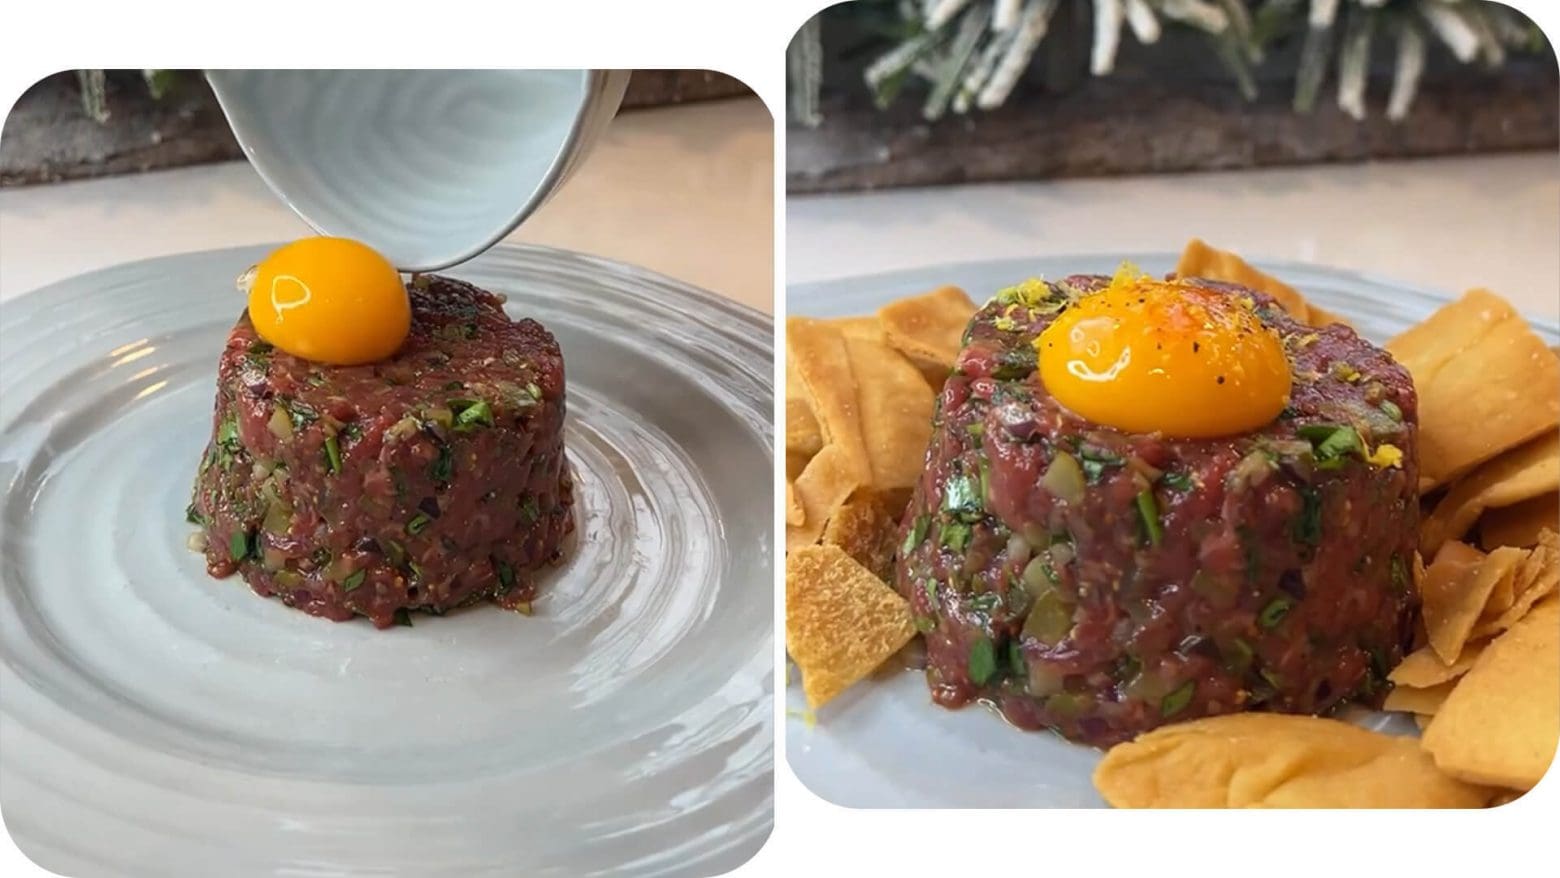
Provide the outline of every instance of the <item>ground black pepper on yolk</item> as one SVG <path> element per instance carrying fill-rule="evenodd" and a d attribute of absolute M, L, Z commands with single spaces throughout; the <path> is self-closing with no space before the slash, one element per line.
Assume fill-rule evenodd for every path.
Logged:
<path fill-rule="evenodd" d="M 1290 368 L 1280 336 L 1257 317 L 1253 298 L 1223 294 L 1183 280 L 1161 281 L 1123 269 L 1106 288 L 1063 309 L 1035 341 L 1042 381 L 1059 402 L 1091 421 L 1131 432 L 1156 432 L 1179 437 L 1213 437 L 1253 430 L 1273 420 L 1287 404 L 1291 385 Z"/>

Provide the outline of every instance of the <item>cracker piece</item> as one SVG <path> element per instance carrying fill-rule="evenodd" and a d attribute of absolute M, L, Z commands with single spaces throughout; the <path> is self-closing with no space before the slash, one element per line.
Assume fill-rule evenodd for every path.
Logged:
<path fill-rule="evenodd" d="M 817 709 L 863 678 L 903 647 L 915 634 L 909 603 L 835 545 L 809 546 L 789 553 L 786 564 L 786 649 L 801 671 L 804 693 L 811 708 Z"/>

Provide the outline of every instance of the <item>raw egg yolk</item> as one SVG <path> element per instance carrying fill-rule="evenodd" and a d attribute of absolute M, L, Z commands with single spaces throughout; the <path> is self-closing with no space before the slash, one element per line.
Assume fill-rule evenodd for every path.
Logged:
<path fill-rule="evenodd" d="M 1090 421 L 1134 433 L 1157 433 L 1178 438 L 1218 437 L 1250 431 L 1271 422 L 1287 404 L 1293 379 L 1281 339 L 1258 319 L 1251 299 L 1210 290 L 1182 281 L 1166 282 L 1120 274 L 1106 290 L 1085 297 L 1059 315 L 1036 339 L 1041 379 L 1048 391 L 1065 407 Z"/>
<path fill-rule="evenodd" d="M 304 359 L 335 365 L 356 365 L 386 359 L 402 345 L 410 329 L 410 301 L 398 272 L 382 255 L 364 244 L 343 238 L 317 237 L 295 240 L 269 254 L 254 269 L 248 293 L 248 314 L 261 338 L 284 351 Z"/>

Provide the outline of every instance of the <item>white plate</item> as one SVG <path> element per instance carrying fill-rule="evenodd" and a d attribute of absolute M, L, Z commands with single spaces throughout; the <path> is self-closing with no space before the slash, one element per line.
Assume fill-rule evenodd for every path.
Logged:
<path fill-rule="evenodd" d="M 787 692 L 787 758 L 792 769 L 807 787 L 830 802 L 853 807 L 971 808 L 1102 807 L 1090 779 L 1100 753 L 1047 732 L 1024 732 L 1008 726 L 995 712 L 975 705 L 955 712 L 932 705 L 921 671 L 889 672 L 848 692 L 818 712 L 816 724 L 805 722 L 806 708 L 796 673 Z M 1055 279 L 1073 273 L 1113 273 L 1124 258 L 1155 275 L 1173 270 L 1176 255 L 1115 253 L 957 264 L 796 285 L 787 291 L 788 314 L 826 317 L 870 313 L 888 301 L 946 284 L 959 285 L 980 302 L 1002 287 L 1036 275 Z M 1380 343 L 1440 307 L 1451 295 L 1414 289 L 1386 279 L 1303 264 L 1268 262 L 1260 264 L 1293 285 L 1319 305 L 1347 317 L 1364 337 Z M 1382 713 L 1357 710 L 1350 717 L 1367 726 L 1405 734 L 1417 734 L 1412 722 Z M 1533 320 L 1536 329 L 1551 345 L 1560 339 L 1560 328 Z"/>
<path fill-rule="evenodd" d="M 0 807 L 21 850 L 48 869 L 70 875 L 453 875 L 716 874 L 748 859 L 772 826 L 772 331 L 768 317 L 637 268 L 561 251 L 503 246 L 451 273 L 509 296 L 509 313 L 537 317 L 560 338 L 568 377 L 567 446 L 577 477 L 578 541 L 528 618 L 483 605 L 387 631 L 315 618 L 253 594 L 238 577 L 214 581 L 186 545 L 184 509 L 210 425 L 217 355 L 242 305 L 233 278 L 269 248 L 211 251 L 134 263 L 64 281 L 0 307 L 0 522 Z"/>

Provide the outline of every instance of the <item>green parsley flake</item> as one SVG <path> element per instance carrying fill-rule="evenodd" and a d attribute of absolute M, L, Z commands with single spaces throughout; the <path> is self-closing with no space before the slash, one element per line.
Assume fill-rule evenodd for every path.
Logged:
<path fill-rule="evenodd" d="M 996 662 L 995 651 L 992 641 L 983 635 L 976 642 L 971 652 L 968 662 L 968 672 L 971 679 L 976 685 L 985 685 L 996 672 Z"/>
<path fill-rule="evenodd" d="M 430 477 L 437 483 L 447 483 L 452 479 L 453 463 L 453 456 L 448 446 L 440 445 L 435 459 L 429 466 Z"/>
<path fill-rule="evenodd" d="M 229 546 L 231 559 L 235 562 L 243 562 L 250 552 L 250 537 L 248 533 L 242 531 L 234 533 L 230 540 Z"/>
<path fill-rule="evenodd" d="M 494 558 L 493 562 L 502 590 L 507 591 L 512 588 L 515 582 L 515 575 L 512 567 L 506 562 L 501 559 Z"/>
<path fill-rule="evenodd" d="M 1270 630 L 1276 627 L 1288 614 L 1294 605 L 1289 599 L 1281 597 L 1273 600 L 1259 613 L 1258 622 L 1263 629 Z"/>
<path fill-rule="evenodd" d="M 949 479 L 945 486 L 942 504 L 942 511 L 951 517 L 968 522 L 978 521 L 983 515 L 982 495 L 978 491 L 977 482 L 968 475 L 960 474 Z"/>
<path fill-rule="evenodd" d="M 924 541 L 930 525 L 930 516 L 922 514 L 916 517 L 901 546 L 901 555 L 908 555 Z"/>
<path fill-rule="evenodd" d="M 1315 424 L 1298 427 L 1297 433 L 1312 444 L 1314 456 L 1320 469 L 1335 469 L 1344 465 L 1344 458 L 1351 454 L 1361 458 L 1365 457 L 1364 444 L 1356 430 L 1350 425 Z"/>
<path fill-rule="evenodd" d="M 1147 543 L 1152 546 L 1156 546 L 1160 544 L 1162 537 L 1162 528 L 1158 516 L 1158 510 L 1154 495 L 1151 489 L 1145 489 L 1136 496 L 1136 505 Z"/>
<path fill-rule="evenodd" d="M 949 521 L 942 524 L 941 537 L 941 545 L 955 552 L 963 552 L 967 547 L 972 535 L 971 525 L 961 521 Z"/>
<path fill-rule="evenodd" d="M 454 415 L 454 429 L 458 432 L 469 432 L 480 426 L 494 427 L 495 420 L 489 403 L 483 400 L 450 400 L 449 405 Z"/>
<path fill-rule="evenodd" d="M 324 442 L 324 451 L 328 471 L 333 474 L 340 474 L 342 467 L 341 455 L 338 441 L 335 435 L 327 437 Z"/>
<path fill-rule="evenodd" d="M 1322 506 L 1320 494 L 1315 488 L 1306 487 L 1301 489 L 1302 509 L 1292 528 L 1292 536 L 1297 542 L 1313 546 L 1320 544 L 1322 531 Z"/>
<path fill-rule="evenodd" d="M 1196 685 L 1195 680 L 1189 680 L 1166 695 L 1161 701 L 1160 707 L 1162 716 L 1168 718 L 1180 713 L 1188 706 L 1195 693 Z"/>

